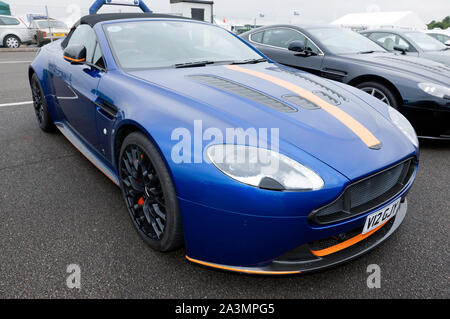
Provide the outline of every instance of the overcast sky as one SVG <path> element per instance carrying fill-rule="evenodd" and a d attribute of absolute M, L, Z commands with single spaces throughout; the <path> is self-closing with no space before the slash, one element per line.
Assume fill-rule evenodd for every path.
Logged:
<path fill-rule="evenodd" d="M 253 19 L 263 12 L 265 21 L 276 22 L 313 24 L 318 23 L 328 23 L 348 13 L 372 11 L 413 11 L 417 14 L 427 23 L 433 20 L 440 20 L 450 13 L 450 0 L 331 0 L 214 0 L 214 10 L 216 17 L 220 19 L 244 18 Z M 86 14 L 93 0 L 80 0 L 76 1 L 68 0 L 2 0 L 10 4 L 14 15 L 24 16 L 28 13 L 43 13 L 46 3 L 50 12 L 50 16 L 62 19 L 70 23 L 77 20 L 80 15 Z M 146 4 L 154 11 L 166 13 L 170 12 L 170 0 L 145 0 Z M 299 17 L 293 17 L 293 9 L 301 12 Z M 113 7 L 116 11 L 119 7 Z M 101 10 L 105 12 L 112 10 Z"/>

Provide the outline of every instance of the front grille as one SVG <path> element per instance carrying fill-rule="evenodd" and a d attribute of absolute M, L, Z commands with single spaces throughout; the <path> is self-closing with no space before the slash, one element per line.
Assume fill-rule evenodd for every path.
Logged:
<path fill-rule="evenodd" d="M 344 220 L 356 216 L 373 209 L 385 203 L 402 191 L 409 182 L 414 172 L 416 165 L 415 159 L 409 159 L 387 169 L 356 182 L 347 187 L 343 193 L 336 200 L 329 204 L 312 212 L 308 217 L 310 222 L 317 224 L 328 224 Z"/>

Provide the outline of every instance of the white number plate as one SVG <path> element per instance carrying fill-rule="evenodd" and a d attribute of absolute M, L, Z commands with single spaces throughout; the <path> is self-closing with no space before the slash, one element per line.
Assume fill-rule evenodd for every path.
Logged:
<path fill-rule="evenodd" d="M 396 200 L 396 201 L 380 210 L 367 216 L 365 224 L 363 229 L 362 234 L 369 232 L 374 229 L 386 222 L 397 214 L 398 210 L 399 212 L 401 198 L 400 198 Z"/>

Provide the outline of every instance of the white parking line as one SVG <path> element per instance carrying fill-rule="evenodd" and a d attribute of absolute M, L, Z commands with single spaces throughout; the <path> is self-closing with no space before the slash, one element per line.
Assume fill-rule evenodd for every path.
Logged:
<path fill-rule="evenodd" d="M 15 64 L 26 63 L 30 63 L 33 61 L 0 61 L 0 64 Z"/>
<path fill-rule="evenodd" d="M 20 102 L 12 103 L 0 104 L 0 108 L 5 107 L 11 106 L 28 105 L 33 103 L 33 101 L 29 101 L 25 102 Z"/>

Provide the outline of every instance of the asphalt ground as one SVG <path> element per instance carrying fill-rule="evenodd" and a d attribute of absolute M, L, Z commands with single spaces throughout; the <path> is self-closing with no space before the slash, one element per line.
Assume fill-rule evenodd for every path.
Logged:
<path fill-rule="evenodd" d="M 314 274 L 291 277 L 256 277 L 207 269 L 188 262 L 184 257 L 184 249 L 165 254 L 154 252 L 142 241 L 133 227 L 121 197 L 120 190 L 87 160 L 60 133 L 46 134 L 38 128 L 31 104 L 3 106 L 7 103 L 32 101 L 27 78 L 28 61 L 32 60 L 34 53 L 0 53 L 0 298 L 47 298 L 51 297 L 74 298 L 450 298 L 450 248 L 449 241 L 450 219 L 450 142 L 421 141 L 421 163 L 415 184 L 410 193 L 408 214 L 402 226 L 390 239 L 363 257 L 338 267 Z M 69 289 L 66 284 L 68 264 L 78 264 L 81 270 L 81 289 Z M 367 267 L 372 264 L 380 265 L 381 272 L 381 288 L 368 289 L 366 281 L 368 276 Z"/>

